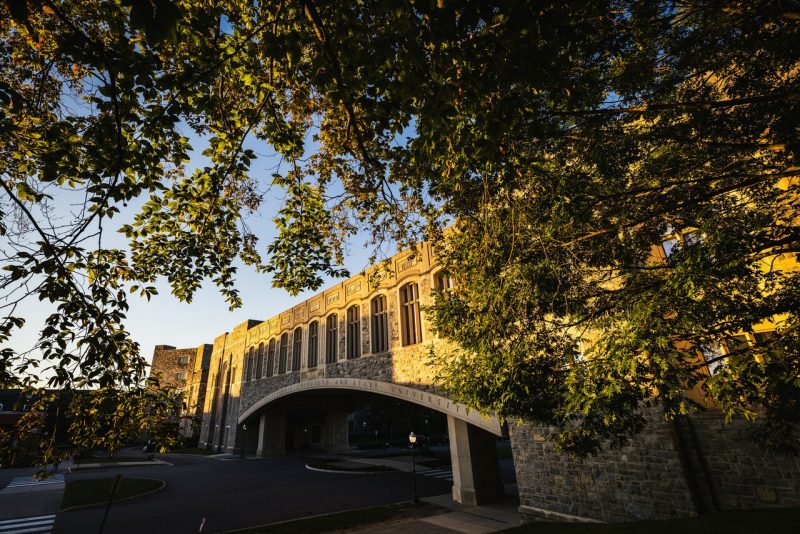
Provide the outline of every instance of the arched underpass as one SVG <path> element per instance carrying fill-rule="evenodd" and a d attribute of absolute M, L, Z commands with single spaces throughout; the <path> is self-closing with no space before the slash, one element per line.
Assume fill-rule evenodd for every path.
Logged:
<path fill-rule="evenodd" d="M 273 392 L 248 408 L 238 419 L 239 426 L 246 425 L 247 432 L 237 432 L 238 437 L 244 435 L 244 443 L 239 439 L 238 447 L 244 446 L 245 454 L 261 456 L 274 456 L 306 451 L 346 452 L 350 450 L 348 419 L 354 413 L 379 399 L 388 397 L 412 403 L 442 414 L 446 417 L 453 474 L 452 496 L 455 501 L 467 505 L 477 505 L 495 501 L 503 496 L 503 486 L 497 456 L 497 438 L 502 436 L 502 429 L 497 419 L 484 417 L 444 397 L 404 386 L 371 380 L 338 378 L 334 379 L 319 379 L 297 383 Z M 425 433 L 424 421 L 418 421 L 416 429 L 397 428 L 398 435 L 407 434 L 408 430 Z"/>

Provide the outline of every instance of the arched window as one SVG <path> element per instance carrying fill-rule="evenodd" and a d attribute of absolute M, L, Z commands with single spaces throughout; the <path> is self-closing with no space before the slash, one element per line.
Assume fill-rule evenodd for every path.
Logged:
<path fill-rule="evenodd" d="M 419 291 L 416 283 L 410 283 L 400 288 L 401 320 L 401 335 L 403 346 L 416 344 L 422 342 L 422 337 L 419 302 Z"/>
<path fill-rule="evenodd" d="M 295 329 L 293 336 L 292 368 L 292 371 L 296 372 L 300 370 L 300 362 L 302 346 L 302 329 L 303 328 L 299 327 Z"/>
<path fill-rule="evenodd" d="M 338 318 L 336 314 L 332 314 L 327 317 L 326 324 L 326 363 L 331 363 L 336 362 L 338 354 Z"/>
<path fill-rule="evenodd" d="M 314 368 L 317 366 L 318 356 L 318 349 L 319 339 L 318 330 L 319 326 L 318 321 L 314 321 L 309 324 L 308 354 L 308 359 L 307 364 L 308 368 Z"/>
<path fill-rule="evenodd" d="M 244 380 L 249 382 L 252 378 L 253 364 L 253 360 L 254 348 L 250 347 L 247 354 L 245 361 L 245 375 Z"/>
<path fill-rule="evenodd" d="M 257 356 L 255 362 L 255 378 L 258 379 L 262 378 L 263 374 L 264 354 L 264 343 L 260 343 L 257 353 Z"/>
<path fill-rule="evenodd" d="M 288 333 L 282 334 L 280 339 L 279 358 L 279 366 L 278 373 L 283 375 L 286 371 L 286 369 L 288 346 Z"/>
<path fill-rule="evenodd" d="M 374 297 L 371 301 L 371 349 L 372 353 L 380 353 L 389 350 L 388 331 L 388 314 L 386 297 L 382 295 Z"/>
<path fill-rule="evenodd" d="M 347 309 L 346 351 L 348 359 L 354 359 L 360 356 L 360 305 L 354 305 Z"/>
<path fill-rule="evenodd" d="M 266 375 L 268 377 L 273 376 L 274 372 L 275 362 L 275 358 L 276 342 L 274 338 L 269 341 L 268 350 L 267 364 Z"/>

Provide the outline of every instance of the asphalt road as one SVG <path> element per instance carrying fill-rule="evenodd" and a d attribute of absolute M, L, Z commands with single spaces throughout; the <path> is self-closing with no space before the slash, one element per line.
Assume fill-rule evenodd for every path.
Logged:
<path fill-rule="evenodd" d="M 196 533 L 205 517 L 204 533 L 224 531 L 308 516 L 370 506 L 400 502 L 410 499 L 411 481 L 409 473 L 353 474 L 324 473 L 307 470 L 303 457 L 289 457 L 224 461 L 194 456 L 170 455 L 160 458 L 175 464 L 171 466 L 113 469 L 68 475 L 67 480 L 108 477 L 118 473 L 132 477 L 158 478 L 167 482 L 166 488 L 157 493 L 114 505 L 110 511 L 104 532 L 118 534 Z M 103 507 L 57 513 L 54 532 L 58 534 L 97 532 L 104 512 Z M 420 497 L 445 494 L 451 492 L 451 482 L 417 475 L 417 486 Z"/>

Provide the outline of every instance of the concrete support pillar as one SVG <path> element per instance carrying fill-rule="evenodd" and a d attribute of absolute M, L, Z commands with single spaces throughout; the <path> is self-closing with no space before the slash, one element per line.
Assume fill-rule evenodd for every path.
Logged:
<path fill-rule="evenodd" d="M 503 497 L 504 491 L 497 460 L 496 445 L 496 436 L 455 417 L 447 415 L 453 476 L 453 501 L 466 505 L 480 505 L 495 501 Z"/>
<path fill-rule="evenodd" d="M 281 408 L 272 408 L 264 411 L 259 418 L 258 437 L 256 452 L 256 456 L 280 456 L 285 454 L 285 436 L 286 432 L 285 421 L 285 411 Z"/>
<path fill-rule="evenodd" d="M 347 422 L 348 412 L 338 411 L 330 411 L 326 413 L 324 431 L 324 449 L 329 452 L 340 451 L 349 451 L 348 423 Z"/>
<path fill-rule="evenodd" d="M 262 412 L 259 418 L 259 423 L 257 431 L 258 441 L 257 440 L 256 456 L 260 457 L 264 455 L 265 435 L 266 431 L 267 420 L 266 412 Z"/>

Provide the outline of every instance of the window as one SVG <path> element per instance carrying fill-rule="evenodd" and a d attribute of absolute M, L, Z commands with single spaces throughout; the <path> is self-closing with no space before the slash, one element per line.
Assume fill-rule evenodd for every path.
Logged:
<path fill-rule="evenodd" d="M 702 235 L 697 231 L 690 231 L 679 235 L 675 235 L 667 239 L 663 240 L 661 244 L 663 248 L 666 258 L 670 259 L 678 247 L 685 249 L 693 246 L 703 241 Z"/>
<path fill-rule="evenodd" d="M 385 352 L 389 349 L 388 336 L 388 314 L 386 297 L 382 295 L 374 297 L 371 301 L 371 349 L 373 353 Z"/>
<path fill-rule="evenodd" d="M 326 363 L 336 362 L 338 354 L 338 318 L 336 314 L 332 314 L 327 317 L 326 324 Z"/>
<path fill-rule="evenodd" d="M 288 333 L 282 334 L 280 339 L 279 360 L 279 366 L 278 373 L 283 375 L 286 371 L 287 358 L 288 344 Z"/>
<path fill-rule="evenodd" d="M 245 367 L 245 381 L 250 381 L 252 378 L 254 350 L 252 346 L 248 351 L 246 359 L 244 369 Z"/>
<path fill-rule="evenodd" d="M 453 280 L 449 273 L 443 269 L 434 274 L 434 289 L 441 291 L 447 291 L 452 290 L 454 285 Z"/>
<path fill-rule="evenodd" d="M 360 357 L 360 305 L 354 305 L 347 309 L 347 322 L 346 341 L 347 359 L 354 359 Z"/>
<path fill-rule="evenodd" d="M 255 362 L 255 372 L 254 374 L 256 379 L 260 379 L 263 375 L 264 353 L 264 343 L 260 343 L 257 354 L 257 357 L 254 356 Z"/>
<path fill-rule="evenodd" d="M 269 341 L 266 375 L 268 377 L 273 376 L 274 372 L 275 362 L 275 347 L 276 343 L 274 338 Z"/>
<path fill-rule="evenodd" d="M 708 370 L 711 375 L 715 374 L 724 361 L 724 355 L 721 347 L 716 342 L 707 346 L 701 347 L 701 352 L 708 368 Z"/>
<path fill-rule="evenodd" d="M 317 320 L 309 324 L 308 354 L 308 359 L 307 364 L 308 368 L 314 368 L 317 366 L 318 354 L 318 330 L 319 326 Z"/>
<path fill-rule="evenodd" d="M 662 246 L 664 250 L 666 258 L 670 258 L 672 256 L 673 252 L 678 245 L 679 242 L 677 238 L 674 237 L 669 239 L 662 241 Z"/>
<path fill-rule="evenodd" d="M 176 373 L 176 379 L 181 380 L 185 380 L 186 378 L 187 373 L 183 371 Z"/>
<path fill-rule="evenodd" d="M 179 356 L 178 359 L 178 364 L 181 365 L 187 365 L 188 363 L 189 357 L 187 356 Z"/>
<path fill-rule="evenodd" d="M 695 231 L 691 231 L 683 235 L 684 241 L 687 247 L 689 247 L 701 242 L 702 238 L 699 233 Z"/>
<path fill-rule="evenodd" d="M 300 361 L 302 346 L 302 328 L 299 327 L 295 329 L 293 337 L 292 369 L 292 371 L 300 371 Z"/>
<path fill-rule="evenodd" d="M 403 346 L 416 344 L 422 342 L 422 337 L 419 302 L 419 292 L 417 284 L 413 283 L 408 283 L 400 289 L 401 317 L 401 332 L 402 342 Z"/>

